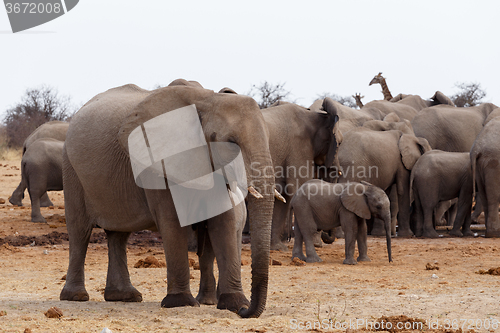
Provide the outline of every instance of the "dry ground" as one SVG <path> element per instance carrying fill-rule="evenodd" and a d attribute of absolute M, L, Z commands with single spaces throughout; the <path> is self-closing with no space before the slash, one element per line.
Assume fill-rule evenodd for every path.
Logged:
<path fill-rule="evenodd" d="M 372 322 L 383 316 L 395 317 L 403 315 L 445 325 L 453 323 L 461 327 L 464 321 L 478 332 L 487 331 L 494 332 L 493 321 L 500 321 L 500 276 L 476 274 L 477 271 L 500 266 L 500 240 L 480 238 L 448 238 L 445 234 L 441 239 L 393 239 L 393 263 L 388 263 L 384 239 L 369 238 L 369 255 L 373 261 L 352 266 L 342 265 L 344 254 L 343 239 L 317 250 L 324 262 L 299 266 L 291 265 L 290 253 L 274 252 L 270 256 L 282 265 L 271 265 L 267 308 L 259 319 L 240 319 L 235 313 L 217 310 L 214 305 L 191 308 L 161 309 L 159 304 L 166 293 L 166 268 L 133 268 L 136 262 L 151 255 L 164 262 L 162 249 L 157 242 L 137 242 L 129 247 L 129 267 L 133 284 L 143 293 L 143 303 L 108 303 L 103 300 L 107 266 L 107 247 L 105 243 L 90 244 L 86 262 L 86 285 L 92 301 L 80 303 L 59 301 L 59 294 L 63 286 L 68 262 L 68 242 L 64 240 L 59 244 L 38 245 L 49 242 L 50 238 L 36 238 L 34 246 L 0 245 L 0 332 L 38 332 L 101 332 L 105 326 L 113 332 L 269 332 L 294 331 L 297 327 L 304 331 L 324 332 L 337 331 L 333 328 L 363 320 Z M 14 207 L 6 201 L 20 180 L 19 161 L 0 161 L 0 197 L 7 202 L 0 205 L 0 238 L 4 241 L 20 240 L 20 236 L 39 236 L 54 232 L 65 233 L 63 192 L 50 192 L 55 208 L 42 208 L 42 213 L 48 220 L 47 224 L 30 223 L 29 196 L 24 199 L 25 207 Z M 248 297 L 250 287 L 250 253 L 248 245 L 244 245 L 242 260 L 243 286 Z M 53 306 L 60 308 L 64 315 L 59 319 L 48 319 L 43 313 Z M 199 284 L 199 271 L 192 269 L 191 289 L 195 295 Z M 331 324 L 330 328 L 318 327 L 319 323 L 326 324 L 329 319 Z M 426 270 L 426 264 L 439 267 L 439 270 Z M 478 328 L 479 324 L 490 324 L 490 329 Z M 190 253 L 190 258 L 196 259 L 195 253 Z"/>

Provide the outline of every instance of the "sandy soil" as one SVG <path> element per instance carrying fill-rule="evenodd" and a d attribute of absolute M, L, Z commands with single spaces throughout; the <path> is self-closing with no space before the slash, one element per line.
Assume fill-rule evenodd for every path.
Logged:
<path fill-rule="evenodd" d="M 13 207 L 7 200 L 20 180 L 19 161 L 0 161 L 0 197 L 6 201 L 0 207 L 0 332 L 100 332 L 106 327 L 113 332 L 255 332 L 310 331 L 319 332 L 342 331 L 353 332 L 385 316 L 384 321 L 403 322 L 406 317 L 423 320 L 432 325 L 441 324 L 440 332 L 445 332 L 444 328 L 454 326 L 449 332 L 472 329 L 478 332 L 499 331 L 500 311 L 500 276 L 475 273 L 500 266 L 500 240 L 480 237 L 462 239 L 445 237 L 438 239 L 393 239 L 393 263 L 388 263 L 384 239 L 369 237 L 369 255 L 373 261 L 351 266 L 343 265 L 344 251 L 343 239 L 317 250 L 323 263 L 295 265 L 290 260 L 291 252 L 271 252 L 276 265 L 270 266 L 270 283 L 266 310 L 259 319 L 241 319 L 233 312 L 217 310 L 214 305 L 191 308 L 162 309 L 159 304 L 166 293 L 166 268 L 133 268 L 138 261 L 152 255 L 161 262 L 165 260 L 160 242 L 153 233 L 137 234 L 129 247 L 128 263 L 133 284 L 143 293 L 143 303 L 108 303 L 103 300 L 107 266 L 107 247 L 101 230 L 96 230 L 95 243 L 90 244 L 86 262 L 86 286 L 92 301 L 80 303 L 59 301 L 59 294 L 63 286 L 68 262 L 68 243 L 65 237 L 64 204 L 62 192 L 52 192 L 48 194 L 56 206 L 52 208 L 42 208 L 42 213 L 49 222 L 45 224 L 30 223 L 29 196 L 24 199 L 25 207 Z M 250 245 L 244 245 L 242 259 L 242 273 L 245 292 L 249 298 L 250 282 Z M 199 284 L 199 270 L 192 269 L 191 289 L 196 296 Z M 52 307 L 58 307 L 64 316 L 58 318 L 48 318 L 43 314 Z M 197 260 L 193 252 L 189 257 Z"/>

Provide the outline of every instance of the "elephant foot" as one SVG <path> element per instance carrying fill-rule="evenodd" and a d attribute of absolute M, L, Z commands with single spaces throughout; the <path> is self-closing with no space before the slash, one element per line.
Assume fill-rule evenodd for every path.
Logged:
<path fill-rule="evenodd" d="M 250 303 L 242 292 L 238 292 L 236 293 L 224 293 L 220 295 L 217 305 L 217 309 L 226 309 L 233 312 L 237 312 L 243 308 L 248 308 L 250 305 Z"/>
<path fill-rule="evenodd" d="M 105 288 L 104 294 L 104 298 L 106 301 L 117 302 L 119 301 L 124 302 L 142 302 L 142 295 L 138 290 L 133 287 L 132 287 L 128 290 L 121 290 L 109 288 Z"/>
<path fill-rule="evenodd" d="M 428 238 L 439 238 L 439 234 L 433 229 L 429 230 L 424 230 L 423 235 L 423 237 Z"/>
<path fill-rule="evenodd" d="M 409 229 L 400 229 L 397 234 L 398 237 L 405 238 L 409 238 L 413 236 L 413 232 Z"/>
<path fill-rule="evenodd" d="M 196 299 L 200 304 L 209 305 L 216 305 L 217 303 L 216 291 L 214 290 L 212 291 L 203 291 L 199 292 L 196 298 Z"/>
<path fill-rule="evenodd" d="M 376 228 L 374 227 L 371 232 L 371 236 L 381 236 L 385 237 L 386 235 L 386 233 L 385 229 L 381 228 Z"/>
<path fill-rule="evenodd" d="M 359 263 L 355 260 L 353 259 L 355 258 L 346 258 L 343 262 L 343 264 L 351 265 L 355 265 Z"/>
<path fill-rule="evenodd" d="M 357 259 L 358 262 L 371 262 L 371 259 L 366 255 L 362 256 L 359 256 Z"/>
<path fill-rule="evenodd" d="M 500 230 L 486 230 L 485 237 L 488 238 L 500 238 Z"/>
<path fill-rule="evenodd" d="M 183 293 L 179 294 L 169 294 L 163 299 L 161 303 L 161 307 L 168 308 L 178 307 L 189 306 L 199 307 L 200 305 L 198 301 L 189 293 Z"/>
<path fill-rule="evenodd" d="M 449 235 L 457 237 L 462 237 L 463 235 L 461 231 L 457 229 L 451 229 L 449 233 Z"/>
<path fill-rule="evenodd" d="M 54 205 L 48 196 L 47 192 L 45 192 L 40 199 L 40 206 L 43 207 L 47 207 L 54 206 Z"/>
<path fill-rule="evenodd" d="M 286 252 L 288 251 L 288 247 L 283 243 L 282 242 L 278 242 L 274 244 L 271 244 L 270 249 L 273 250 L 284 252 Z"/>
<path fill-rule="evenodd" d="M 85 289 L 73 291 L 68 288 L 65 286 L 61 292 L 60 295 L 60 300 L 73 301 L 89 301 L 89 295 Z"/>
<path fill-rule="evenodd" d="M 12 205 L 17 206 L 23 206 L 22 201 L 21 199 L 11 197 L 10 199 L 9 197 L 9 201 Z"/>
<path fill-rule="evenodd" d="M 297 258 L 305 262 L 307 259 L 305 255 L 301 252 L 297 252 L 299 251 L 292 253 L 292 257 L 291 259 Z"/>
<path fill-rule="evenodd" d="M 31 222 L 40 223 L 46 223 L 46 221 L 44 217 L 40 215 L 41 216 L 35 216 L 31 218 Z"/>
<path fill-rule="evenodd" d="M 470 229 L 467 230 L 462 230 L 463 236 L 464 237 L 475 237 L 474 231 L 473 233 Z"/>
<path fill-rule="evenodd" d="M 346 238 L 345 237 L 344 233 L 341 227 L 336 227 L 335 230 L 335 238 L 342 239 Z"/>
<path fill-rule="evenodd" d="M 305 261 L 308 263 L 322 262 L 322 259 L 318 256 L 317 255 L 313 256 L 312 255 L 305 258 L 307 259 Z"/>

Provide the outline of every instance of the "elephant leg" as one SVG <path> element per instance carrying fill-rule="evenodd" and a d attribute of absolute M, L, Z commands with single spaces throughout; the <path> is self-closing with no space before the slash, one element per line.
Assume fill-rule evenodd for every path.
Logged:
<path fill-rule="evenodd" d="M 435 231 L 433 223 L 434 209 L 435 205 L 425 205 L 422 207 L 424 220 L 423 227 L 422 237 L 431 238 L 438 238 L 439 236 L 437 232 Z"/>
<path fill-rule="evenodd" d="M 483 206 L 482 202 L 480 199 L 479 195 L 477 195 L 476 198 L 476 205 L 475 203 L 474 211 L 471 218 L 474 223 L 478 223 L 479 216 L 480 216 L 484 209 Z"/>
<path fill-rule="evenodd" d="M 417 237 L 421 236 L 423 232 L 423 219 L 424 221 L 422 206 L 419 195 L 415 191 L 413 208 L 414 206 L 414 213 L 413 211 L 415 225 L 414 226 L 414 232 Z"/>
<path fill-rule="evenodd" d="M 41 191 L 33 190 L 30 188 L 28 188 L 28 192 L 30 196 L 31 204 L 31 222 L 47 223 L 45 219 L 42 215 L 40 209 L 40 196 L 42 195 Z"/>
<path fill-rule="evenodd" d="M 14 191 L 9 199 L 9 201 L 12 205 L 21 206 L 23 206 L 22 201 L 24 197 L 24 193 L 27 186 L 25 179 L 26 178 L 22 175 L 21 181 L 17 187 Z"/>
<path fill-rule="evenodd" d="M 302 231 L 301 226 L 303 224 L 309 223 L 308 219 L 311 218 L 312 220 L 312 216 L 306 216 L 310 211 L 310 207 L 306 207 L 308 208 L 302 209 L 306 211 L 294 211 L 295 218 L 294 225 L 294 244 L 292 252 L 292 259 L 297 258 L 305 262 L 307 259 L 303 252 L 303 246 L 304 240 Z"/>
<path fill-rule="evenodd" d="M 315 247 L 318 248 L 322 248 L 323 246 L 322 235 L 322 231 L 320 230 L 318 230 L 314 233 L 313 238 L 313 242 Z"/>
<path fill-rule="evenodd" d="M 169 308 L 187 306 L 199 306 L 199 302 L 192 296 L 190 288 L 190 276 L 188 252 L 188 247 L 189 229 L 192 226 L 181 227 L 175 208 L 171 192 L 167 190 L 145 190 L 146 197 L 150 211 L 155 221 L 156 226 L 161 235 L 166 258 L 167 270 L 167 294 L 163 299 L 161 303 L 161 307 Z"/>
<path fill-rule="evenodd" d="M 130 232 L 120 232 L 105 230 L 108 241 L 108 266 L 106 286 L 104 293 L 104 297 L 106 301 L 142 302 L 142 294 L 131 284 L 130 277 L 127 265 L 127 250 L 126 252 L 127 241 L 130 235 Z"/>
<path fill-rule="evenodd" d="M 498 175 L 500 174 L 500 166 L 498 163 L 494 164 L 492 162 L 493 166 L 488 165 L 484 172 L 484 177 L 485 183 L 483 184 L 484 188 L 485 196 L 486 200 L 483 201 L 483 205 L 486 213 L 487 210 L 486 228 L 486 232 L 485 237 L 492 237 L 496 238 L 500 237 L 499 203 L 500 199 L 500 187 L 496 179 L 498 179 Z"/>
<path fill-rule="evenodd" d="M 65 285 L 60 294 L 60 300 L 77 301 L 89 301 L 89 296 L 85 288 L 84 266 L 87 249 L 89 243 L 92 230 L 92 224 L 86 210 L 83 189 L 72 167 L 68 165 L 64 166 L 67 171 L 67 175 L 65 182 L 64 192 L 66 221 L 69 239 L 69 262 Z"/>
<path fill-rule="evenodd" d="M 340 215 L 340 219 L 342 227 L 344 231 L 345 237 L 345 259 L 342 264 L 354 265 L 358 263 L 354 258 L 355 249 L 356 241 L 358 234 L 358 225 L 357 216 L 350 212 L 341 209 Z"/>
<path fill-rule="evenodd" d="M 240 222 L 236 220 L 234 210 L 230 210 L 207 221 L 208 232 L 214 253 L 217 260 L 219 275 L 217 290 L 218 298 L 217 309 L 227 309 L 231 311 L 236 312 L 243 308 L 248 308 L 250 304 L 243 292 L 241 281 L 241 238 L 243 226 Z"/>
<path fill-rule="evenodd" d="M 207 229 L 206 223 L 200 223 L 198 226 L 198 254 L 200 269 L 200 285 L 198 294 L 196 299 L 200 304 L 211 305 L 217 304 L 216 283 L 214 272 L 214 262 L 215 256 Z"/>
<path fill-rule="evenodd" d="M 283 243 L 282 239 L 288 225 L 289 204 L 289 197 L 285 197 L 287 202 L 286 204 L 278 200 L 275 200 L 273 214 L 271 236 L 271 250 L 277 250 L 285 252 L 288 251 L 287 245 Z"/>
<path fill-rule="evenodd" d="M 378 218 L 374 218 L 373 227 L 371 233 L 372 236 L 385 236 L 386 234 L 383 220 L 382 220 Z"/>
<path fill-rule="evenodd" d="M 409 190 L 410 176 L 410 172 L 402 167 L 402 170 L 398 171 L 397 179 L 398 203 L 398 213 L 397 217 L 398 223 L 398 237 L 412 237 L 413 233 L 410 228 L 410 199 Z"/>
<path fill-rule="evenodd" d="M 464 236 L 473 237 L 474 235 L 470 228 L 472 221 L 471 213 L 472 207 L 472 186 L 462 186 L 461 190 L 459 194 L 458 201 L 455 205 L 458 209 L 456 216 L 453 222 L 453 227 L 449 234 L 457 236 Z"/>
<path fill-rule="evenodd" d="M 40 198 L 40 206 L 43 207 L 47 207 L 54 206 L 54 205 L 50 199 L 47 192 L 45 191 Z"/>
<path fill-rule="evenodd" d="M 367 254 L 367 227 L 366 222 L 364 219 L 358 218 L 358 222 L 357 224 L 358 228 L 357 233 L 357 239 L 358 249 L 359 255 L 357 259 L 358 262 L 362 261 L 369 262 L 371 261 Z"/>

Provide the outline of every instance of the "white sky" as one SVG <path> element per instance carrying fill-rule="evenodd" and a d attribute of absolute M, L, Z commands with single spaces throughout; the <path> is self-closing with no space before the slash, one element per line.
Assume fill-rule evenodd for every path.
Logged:
<path fill-rule="evenodd" d="M 240 93 L 246 93 L 252 85 L 265 81 L 273 83 L 284 82 L 298 103 L 308 107 L 323 91 L 347 96 L 359 92 L 366 97 L 363 102 L 382 98 L 380 85 L 368 86 L 369 81 L 379 72 L 383 72 L 392 94 L 409 93 L 428 98 L 438 89 L 451 96 L 456 82 L 478 82 L 487 92 L 486 100 L 500 105 L 500 84 L 498 63 L 500 59 L 500 0 L 468 1 L 446 0 L 418 1 L 351 0 L 309 1 L 242 1 L 81 0 L 75 8 L 60 18 L 22 33 L 12 34 L 5 9 L 0 6 L 0 119 L 4 117 L 4 111 L 18 102 L 27 88 L 46 84 L 56 88 L 62 95 L 70 95 L 76 104 L 81 105 L 97 94 L 115 86 L 133 83 L 150 90 L 157 84 L 165 85 L 177 78 L 199 81 L 205 88 L 217 90 L 227 85 Z"/>

